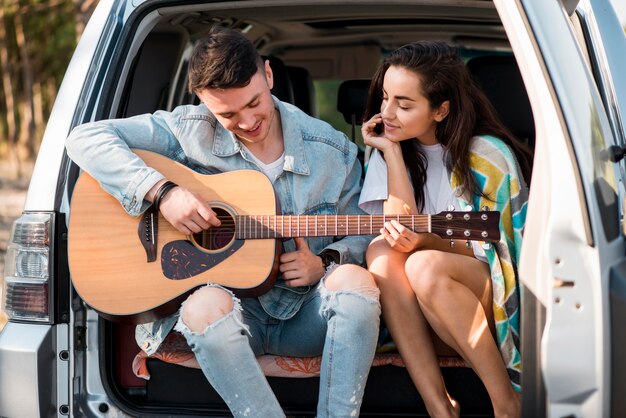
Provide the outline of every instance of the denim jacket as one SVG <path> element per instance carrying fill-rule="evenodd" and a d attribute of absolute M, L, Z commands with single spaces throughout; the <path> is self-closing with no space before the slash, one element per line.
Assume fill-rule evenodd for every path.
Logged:
<path fill-rule="evenodd" d="M 66 141 L 67 154 L 76 164 L 99 181 L 104 190 L 116 197 L 131 216 L 140 216 L 150 205 L 143 197 L 164 176 L 148 166 L 132 152 L 130 148 L 149 150 L 163 155 L 203 174 L 211 174 L 241 169 L 259 169 L 249 153 L 230 132 L 220 125 L 204 105 L 192 106 L 179 106 L 171 112 L 163 111 L 122 119 L 98 121 L 76 127 Z M 274 98 L 275 106 L 279 110 L 283 131 L 285 155 L 283 171 L 273 183 L 283 214 L 308 215 L 365 214 L 358 207 L 362 171 L 355 144 L 328 124 L 309 116 L 294 106 Z M 259 298 L 265 310 L 276 319 L 288 319 L 297 313 L 310 287 L 288 288 L 279 276 L 274 287 Z M 312 252 L 318 254 L 325 249 L 337 250 L 341 263 L 363 264 L 365 250 L 372 236 L 348 236 L 344 237 L 308 237 L 307 242 Z M 137 327 L 137 340 L 144 351 L 152 355 L 177 321 L 176 314 Z M 296 250 L 293 239 L 283 242 L 284 252 Z"/>

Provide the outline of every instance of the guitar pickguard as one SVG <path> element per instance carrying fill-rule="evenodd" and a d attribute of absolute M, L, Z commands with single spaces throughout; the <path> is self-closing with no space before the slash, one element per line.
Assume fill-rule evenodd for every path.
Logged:
<path fill-rule="evenodd" d="M 161 264 L 164 276 L 173 280 L 180 280 L 192 277 L 207 271 L 227 259 L 244 245 L 245 240 L 233 240 L 231 245 L 224 251 L 207 253 L 199 249 L 187 240 L 178 240 L 167 243 L 163 248 L 161 258 Z"/>

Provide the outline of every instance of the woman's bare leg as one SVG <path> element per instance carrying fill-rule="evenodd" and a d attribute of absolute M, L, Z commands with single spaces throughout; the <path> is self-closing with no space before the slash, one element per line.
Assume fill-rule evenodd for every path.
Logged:
<path fill-rule="evenodd" d="M 496 417 L 520 417 L 520 403 L 519 396 L 510 383 L 506 368 L 494 338 L 495 328 L 493 313 L 491 280 L 488 265 L 472 257 L 439 251 L 430 250 L 413 253 L 406 262 L 406 273 L 411 286 L 417 297 L 423 315 L 436 333 L 445 343 L 452 347 L 471 365 L 483 382 L 490 396 Z"/>
<path fill-rule="evenodd" d="M 381 292 L 380 298 L 383 318 L 402 357 L 411 378 L 422 398 L 431 417 L 459 417 L 459 406 L 449 395 L 444 384 L 438 360 L 432 341 L 431 330 L 422 313 L 415 295 L 407 279 L 404 268 L 408 255 L 392 250 L 384 240 L 379 237 L 373 241 L 368 250 L 367 255 L 368 266 L 375 278 Z"/>

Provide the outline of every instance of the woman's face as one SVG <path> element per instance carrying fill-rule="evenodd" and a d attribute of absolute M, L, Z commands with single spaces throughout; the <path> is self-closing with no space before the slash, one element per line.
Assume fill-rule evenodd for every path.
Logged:
<path fill-rule="evenodd" d="M 437 123 L 442 121 L 447 115 L 449 103 L 445 102 L 437 109 L 432 109 L 429 101 L 422 94 L 420 77 L 415 73 L 402 67 L 390 66 L 385 74 L 383 84 L 383 100 L 381 104 L 381 115 L 383 120 L 385 137 L 395 142 L 415 138 L 421 143 L 427 145 L 436 144 L 435 131 Z"/>

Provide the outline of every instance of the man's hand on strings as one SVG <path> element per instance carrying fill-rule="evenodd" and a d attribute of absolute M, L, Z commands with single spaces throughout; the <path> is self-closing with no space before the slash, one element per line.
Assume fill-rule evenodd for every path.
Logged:
<path fill-rule="evenodd" d="M 186 235 L 197 233 L 210 228 L 220 226 L 221 222 L 206 201 L 196 194 L 180 186 L 176 186 L 161 199 L 159 209 L 164 218 L 174 226 L 177 230 Z"/>

